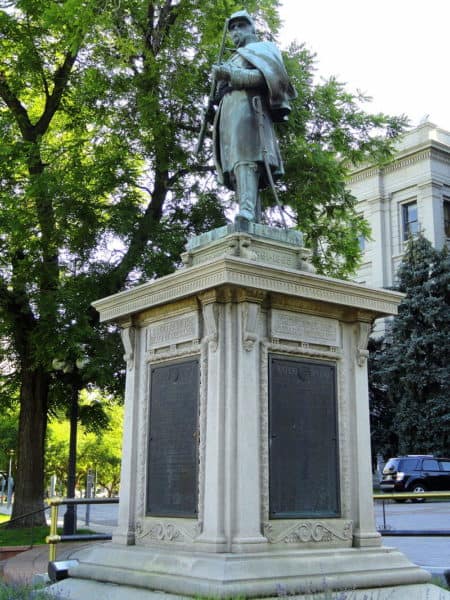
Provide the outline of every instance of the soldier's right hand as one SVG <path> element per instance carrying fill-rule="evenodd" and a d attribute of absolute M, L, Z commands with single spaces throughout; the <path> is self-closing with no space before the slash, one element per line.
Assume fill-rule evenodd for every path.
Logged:
<path fill-rule="evenodd" d="M 231 76 L 231 67 L 225 63 L 226 64 L 217 64 L 213 65 L 212 70 L 213 76 L 218 80 L 220 80 L 229 81 L 229 80 Z"/>

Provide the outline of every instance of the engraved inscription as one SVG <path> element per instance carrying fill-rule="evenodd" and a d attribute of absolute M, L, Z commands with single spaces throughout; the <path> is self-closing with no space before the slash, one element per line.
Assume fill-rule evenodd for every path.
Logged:
<path fill-rule="evenodd" d="M 151 369 L 149 431 L 147 470 L 147 515 L 156 516 L 169 516 L 192 517 L 197 515 L 198 477 L 198 410 L 199 368 L 198 359 L 156 366 Z"/>
<path fill-rule="evenodd" d="M 256 250 L 259 260 L 260 260 L 269 264 L 275 264 L 288 267 L 296 268 L 298 260 L 296 255 L 294 252 L 288 253 L 283 253 L 279 251 L 275 252 L 263 248 L 257 247 Z"/>
<path fill-rule="evenodd" d="M 166 321 L 153 324 L 148 327 L 147 340 L 147 349 L 151 349 L 185 342 L 199 338 L 199 323 L 197 313 L 191 313 L 191 314 L 179 316 Z"/>
<path fill-rule="evenodd" d="M 331 346 L 339 346 L 339 326 L 338 322 L 332 319 L 310 315 L 299 314 L 287 311 L 272 309 L 271 330 L 271 337 L 273 338 L 303 342 Z"/>

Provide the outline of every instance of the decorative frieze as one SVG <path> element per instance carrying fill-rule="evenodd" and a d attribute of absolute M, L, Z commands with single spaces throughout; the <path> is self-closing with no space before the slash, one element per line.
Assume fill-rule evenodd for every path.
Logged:
<path fill-rule="evenodd" d="M 189 527 L 186 523 L 172 522 L 163 520 L 159 521 L 147 521 L 143 522 L 139 520 L 136 524 L 136 540 L 142 540 L 147 539 L 148 541 L 165 542 L 193 542 L 199 533 L 199 525 L 196 523 Z"/>
<path fill-rule="evenodd" d="M 308 344 L 313 344 L 336 347 L 340 345 L 339 325 L 338 321 L 329 318 L 300 314 L 288 311 L 274 309 L 271 311 L 270 338 L 277 340 L 288 340 L 302 342 Z"/>
<path fill-rule="evenodd" d="M 263 528 L 264 535 L 268 539 L 269 543 L 276 544 L 292 544 L 327 543 L 340 541 L 347 542 L 351 542 L 352 538 L 353 525 L 352 521 L 345 520 L 335 521 L 319 521 L 310 520 L 306 521 L 296 521 L 288 525 L 286 523 L 270 521 L 264 523 Z"/>

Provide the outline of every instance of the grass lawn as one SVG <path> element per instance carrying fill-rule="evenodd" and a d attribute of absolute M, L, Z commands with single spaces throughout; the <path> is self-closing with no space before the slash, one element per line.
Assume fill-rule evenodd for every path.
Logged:
<path fill-rule="evenodd" d="M 49 526 L 44 526 L 28 527 L 13 529 L 8 529 L 3 525 L 0 529 L 0 546 L 20 546 L 41 544 L 45 544 L 45 538 L 49 533 Z"/>
<path fill-rule="evenodd" d="M 49 526 L 39 526 L 22 528 L 8 529 L 2 524 L 9 520 L 9 516 L 5 515 L 0 515 L 0 546 L 19 546 L 45 544 L 45 539 L 49 534 Z M 89 529 L 78 529 L 76 533 L 83 534 L 93 533 L 93 531 Z M 62 534 L 62 528 L 58 528 L 58 534 Z"/>

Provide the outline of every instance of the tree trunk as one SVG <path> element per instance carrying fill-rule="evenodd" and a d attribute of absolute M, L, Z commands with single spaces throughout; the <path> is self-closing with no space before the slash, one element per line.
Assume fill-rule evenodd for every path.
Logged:
<path fill-rule="evenodd" d="M 44 449 L 47 414 L 47 401 L 49 386 L 49 375 L 39 368 L 32 370 L 24 367 L 22 371 L 22 379 L 20 395 L 20 406 L 17 471 L 14 475 L 15 489 L 12 519 L 27 515 L 15 522 L 11 523 L 10 527 L 20 527 L 36 525 L 45 525 L 45 512 L 29 515 L 29 513 L 44 508 Z"/>

